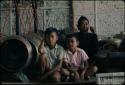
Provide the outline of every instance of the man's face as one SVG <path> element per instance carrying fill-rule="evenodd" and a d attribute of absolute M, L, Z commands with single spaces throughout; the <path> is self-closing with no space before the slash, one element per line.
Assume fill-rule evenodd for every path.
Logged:
<path fill-rule="evenodd" d="M 56 32 L 52 32 L 51 34 L 46 36 L 46 40 L 48 45 L 53 46 L 55 45 L 58 39 L 57 33 Z"/>
<path fill-rule="evenodd" d="M 88 31 L 88 30 L 90 26 L 88 21 L 86 20 L 82 20 L 79 26 L 80 31 Z"/>

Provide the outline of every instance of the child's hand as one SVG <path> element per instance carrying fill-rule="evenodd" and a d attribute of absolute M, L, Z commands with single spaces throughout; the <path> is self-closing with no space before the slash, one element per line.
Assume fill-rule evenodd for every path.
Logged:
<path fill-rule="evenodd" d="M 70 71 L 68 69 L 62 68 L 62 72 L 65 76 L 69 76 L 70 75 Z"/>
<path fill-rule="evenodd" d="M 38 48 L 38 52 L 41 54 L 45 54 L 45 52 L 44 41 L 41 41 L 41 42 Z"/>
<path fill-rule="evenodd" d="M 63 67 L 65 68 L 69 68 L 69 63 L 67 63 L 64 59 L 63 62 Z"/>
<path fill-rule="evenodd" d="M 84 80 L 84 73 L 82 73 L 80 77 L 81 77 L 81 80 Z"/>
<path fill-rule="evenodd" d="M 75 72 L 74 80 L 77 82 L 78 81 L 80 81 L 80 77 L 78 72 Z"/>
<path fill-rule="evenodd" d="M 73 66 L 74 65 L 69 64 L 69 70 L 74 73 L 77 72 L 78 69 Z"/>
<path fill-rule="evenodd" d="M 78 71 L 77 70 L 76 68 L 70 68 L 70 70 L 69 68 L 70 72 L 74 73 Z"/>
<path fill-rule="evenodd" d="M 41 56 L 40 57 L 40 62 L 42 70 L 42 72 L 46 72 L 44 71 L 49 70 L 49 63 L 47 57 L 47 55 L 45 54 Z"/>

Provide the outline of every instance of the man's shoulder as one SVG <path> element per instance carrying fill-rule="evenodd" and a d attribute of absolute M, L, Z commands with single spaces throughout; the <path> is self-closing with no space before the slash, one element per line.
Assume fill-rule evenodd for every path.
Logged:
<path fill-rule="evenodd" d="M 75 32 L 73 33 L 77 35 L 81 34 L 92 35 L 97 35 L 95 33 L 85 32 Z"/>
<path fill-rule="evenodd" d="M 88 33 L 93 36 L 98 36 L 94 33 Z"/>
<path fill-rule="evenodd" d="M 95 33 L 91 33 L 87 32 L 88 33 L 84 33 L 84 36 L 92 38 L 97 38 L 97 35 Z"/>
<path fill-rule="evenodd" d="M 86 33 L 76 32 L 75 31 L 75 35 L 78 37 L 84 36 L 89 37 L 96 37 L 98 36 L 94 33 L 84 32 Z"/>
<path fill-rule="evenodd" d="M 81 33 L 79 32 L 74 32 L 75 35 L 79 35 Z"/>

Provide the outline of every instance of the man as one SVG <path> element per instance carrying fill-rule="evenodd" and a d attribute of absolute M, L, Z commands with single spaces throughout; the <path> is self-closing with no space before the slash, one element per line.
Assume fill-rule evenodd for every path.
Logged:
<path fill-rule="evenodd" d="M 85 51 L 89 57 L 90 58 L 88 62 L 89 62 L 89 67 L 94 69 L 93 70 L 93 71 L 97 71 L 97 67 L 95 65 L 96 55 L 98 51 L 99 45 L 97 37 L 98 36 L 94 33 L 89 33 L 88 31 L 90 27 L 89 21 L 85 16 L 81 16 L 78 21 L 78 25 L 77 26 L 80 32 L 77 32 L 76 35 L 79 40 L 80 43 L 79 46 L 81 49 L 85 50 Z M 91 71 L 90 73 L 92 73 Z"/>

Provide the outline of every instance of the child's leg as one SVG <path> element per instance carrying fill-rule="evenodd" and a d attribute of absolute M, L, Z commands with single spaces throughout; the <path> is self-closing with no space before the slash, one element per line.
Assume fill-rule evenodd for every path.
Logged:
<path fill-rule="evenodd" d="M 61 75 L 59 71 L 57 71 L 53 73 L 52 76 L 52 80 L 55 82 L 60 82 L 61 80 Z"/>
<path fill-rule="evenodd" d="M 94 75 L 97 71 L 98 69 L 96 65 L 92 64 L 90 64 L 85 73 L 83 76 L 81 76 L 81 80 L 88 79 L 90 78 L 88 77 Z M 83 69 L 80 68 L 78 71 L 79 75 L 83 74 L 82 73 Z"/>
<path fill-rule="evenodd" d="M 69 81 L 70 77 L 70 71 L 68 69 L 64 68 L 62 68 L 61 71 L 62 77 L 62 81 Z"/>
<path fill-rule="evenodd" d="M 78 72 L 75 72 L 74 75 L 74 81 L 80 81 L 80 76 Z"/>
<path fill-rule="evenodd" d="M 61 71 L 64 76 L 69 76 L 70 75 L 70 71 L 68 69 L 62 68 L 62 71 Z"/>
<path fill-rule="evenodd" d="M 49 70 L 49 62 L 47 57 L 45 56 L 47 55 L 42 55 L 44 56 L 40 56 L 40 64 L 42 73 L 43 73 Z"/>
<path fill-rule="evenodd" d="M 85 73 L 85 77 L 87 77 L 93 75 L 97 72 L 98 69 L 96 65 L 92 65 L 92 63 L 88 68 L 86 72 Z"/>

